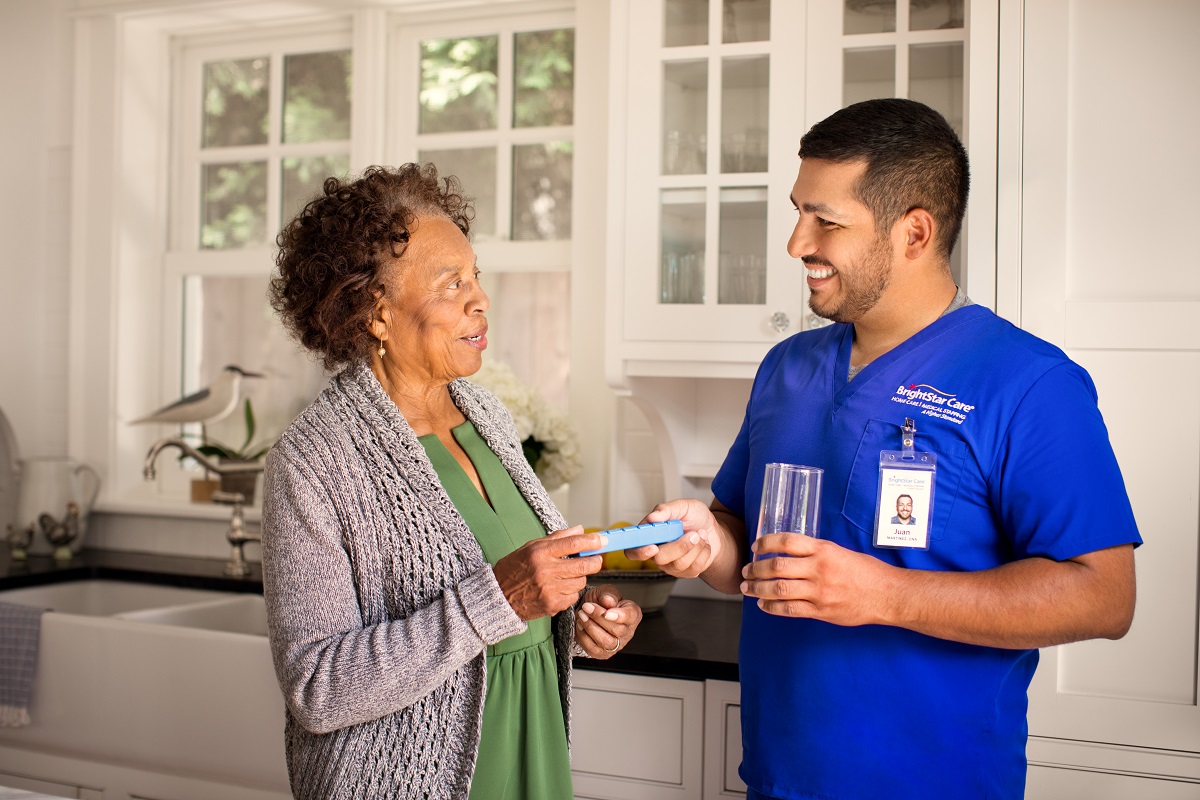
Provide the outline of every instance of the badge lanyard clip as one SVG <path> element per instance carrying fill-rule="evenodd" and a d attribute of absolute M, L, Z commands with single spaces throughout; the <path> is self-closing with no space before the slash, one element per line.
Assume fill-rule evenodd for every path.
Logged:
<path fill-rule="evenodd" d="M 914 447 L 916 430 L 914 421 L 910 418 L 905 418 L 904 424 L 901 430 L 901 452 L 903 460 L 915 460 Z"/>
<path fill-rule="evenodd" d="M 881 548 L 929 550 L 933 518 L 934 487 L 936 476 L 936 454 L 915 450 L 916 427 L 913 419 L 905 418 L 900 434 L 900 450 L 880 452 L 874 545 Z"/>

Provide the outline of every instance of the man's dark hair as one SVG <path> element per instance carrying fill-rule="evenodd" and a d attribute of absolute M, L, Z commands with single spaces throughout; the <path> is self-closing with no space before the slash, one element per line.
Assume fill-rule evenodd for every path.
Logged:
<path fill-rule="evenodd" d="M 937 249 L 948 260 L 960 233 L 969 191 L 969 168 L 967 154 L 958 136 L 941 114 L 926 105 L 912 100 L 890 98 L 864 101 L 843 108 L 815 125 L 802 138 L 798 156 L 841 163 L 865 160 L 867 168 L 855 191 L 857 198 L 873 213 L 879 234 L 886 234 L 900 217 L 914 208 L 923 208 L 931 214 L 937 226 Z"/>

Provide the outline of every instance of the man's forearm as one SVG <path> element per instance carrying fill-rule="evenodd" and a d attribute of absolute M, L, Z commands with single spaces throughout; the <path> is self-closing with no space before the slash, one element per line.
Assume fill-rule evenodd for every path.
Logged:
<path fill-rule="evenodd" d="M 886 587 L 880 587 L 885 602 L 882 622 L 940 638 L 979 645 L 1014 649 L 1037 648 L 1094 638 L 1119 639 L 1128 630 L 1133 614 L 1135 591 L 1132 546 L 1124 545 L 1061 562 L 1043 558 L 1029 558 L 982 572 L 944 572 L 892 570 Z"/>

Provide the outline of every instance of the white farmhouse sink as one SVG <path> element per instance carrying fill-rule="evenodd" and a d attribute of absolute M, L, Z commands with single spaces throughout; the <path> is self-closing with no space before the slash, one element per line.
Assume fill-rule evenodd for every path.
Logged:
<path fill-rule="evenodd" d="M 230 598 L 229 593 L 197 589 L 118 581 L 94 580 L 82 580 L 0 591 L 0 602 L 38 606 L 59 612 L 91 616 L 111 616 L 135 610 Z"/>
<path fill-rule="evenodd" d="M 158 772 L 287 793 L 288 787 L 283 748 L 284 709 L 266 638 L 265 613 L 261 596 L 123 582 L 90 580 L 0 591 L 0 601 L 55 608 L 42 616 L 39 658 L 30 710 L 31 725 L 20 728 L 0 728 L 0 747 L 13 747 Z"/>
<path fill-rule="evenodd" d="M 258 595 L 247 595 L 231 597 L 226 595 L 220 599 L 180 606 L 133 611 L 121 614 L 121 618 L 151 623 L 263 637 L 267 636 L 267 625 L 264 599 Z"/>

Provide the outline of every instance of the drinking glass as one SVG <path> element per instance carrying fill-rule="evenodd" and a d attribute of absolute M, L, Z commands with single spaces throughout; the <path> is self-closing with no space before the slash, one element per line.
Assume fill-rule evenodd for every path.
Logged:
<path fill-rule="evenodd" d="M 775 533 L 792 532 L 815 537 L 819 536 L 819 518 L 821 487 L 823 470 L 817 467 L 780 463 L 770 463 L 766 465 L 757 537 Z"/>

